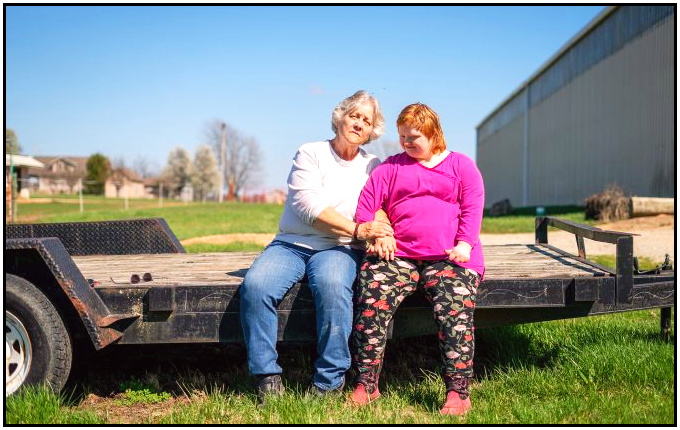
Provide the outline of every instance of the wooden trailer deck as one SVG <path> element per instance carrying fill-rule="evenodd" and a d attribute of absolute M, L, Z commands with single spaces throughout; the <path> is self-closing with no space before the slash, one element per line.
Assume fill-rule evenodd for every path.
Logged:
<path fill-rule="evenodd" d="M 147 287 L 162 286 L 236 286 L 240 284 L 247 270 L 259 253 L 249 252 L 179 254 L 149 254 L 112 256 L 108 255 L 93 255 L 72 257 L 84 277 L 95 280 L 100 288 L 131 286 L 131 275 L 136 274 L 142 277 L 144 273 L 150 273 L 153 280 L 149 282 L 141 282 L 135 285 Z M 554 278 L 582 278 L 608 276 L 606 272 L 572 258 L 560 254 L 550 249 L 534 245 L 525 245 L 516 244 L 488 246 L 484 248 L 486 267 L 486 280 L 510 280 Z"/>
<path fill-rule="evenodd" d="M 259 253 L 253 252 L 190 254 L 182 253 L 72 256 L 73 262 L 113 314 L 125 314 L 136 321 L 124 329 L 119 343 L 178 342 L 201 341 L 208 342 L 241 341 L 239 303 L 237 290 L 250 266 Z M 593 308 L 593 302 L 601 298 L 613 305 L 615 278 L 610 273 L 541 245 L 490 245 L 484 248 L 487 271 L 477 293 L 476 327 L 569 317 L 569 312 L 579 316 L 601 311 L 611 311 L 611 306 L 605 309 Z M 279 304 L 279 340 L 315 340 L 314 302 L 308 287 L 298 283 Z M 398 310 L 388 336 L 409 336 L 429 333 L 436 329 L 431 319 L 431 306 L 420 292 L 407 298 Z M 575 298 L 590 301 L 587 310 L 568 307 Z M 142 278 L 146 272 L 152 275 L 152 281 L 131 283 L 133 273 Z"/>

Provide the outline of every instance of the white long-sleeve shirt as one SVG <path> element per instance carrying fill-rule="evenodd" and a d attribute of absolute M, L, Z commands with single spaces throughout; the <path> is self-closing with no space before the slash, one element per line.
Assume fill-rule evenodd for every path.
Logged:
<path fill-rule="evenodd" d="M 288 179 L 288 195 L 280 221 L 278 234 L 275 239 L 311 249 L 321 250 L 340 245 L 349 245 L 352 237 L 339 237 L 314 229 L 311 225 L 325 208 L 330 207 L 348 219 L 354 220 L 359 195 L 370 174 L 381 163 L 377 157 L 360 149 L 358 155 L 351 161 L 342 160 L 331 147 L 330 140 L 303 144 L 296 153 Z"/>

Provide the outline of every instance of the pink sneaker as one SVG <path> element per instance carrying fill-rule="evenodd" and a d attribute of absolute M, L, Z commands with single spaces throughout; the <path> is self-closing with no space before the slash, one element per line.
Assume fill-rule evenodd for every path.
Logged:
<path fill-rule="evenodd" d="M 471 403 L 469 397 L 463 400 L 457 392 L 452 390 L 448 392 L 445 403 L 440 411 L 441 414 L 448 415 L 453 415 L 462 416 L 466 414 L 471 407 Z"/>
<path fill-rule="evenodd" d="M 366 385 L 359 383 L 356 387 L 353 392 L 348 399 L 348 404 L 364 406 L 368 404 L 372 401 L 380 397 L 380 393 L 378 387 L 376 386 L 374 391 L 370 394 L 366 389 Z"/>

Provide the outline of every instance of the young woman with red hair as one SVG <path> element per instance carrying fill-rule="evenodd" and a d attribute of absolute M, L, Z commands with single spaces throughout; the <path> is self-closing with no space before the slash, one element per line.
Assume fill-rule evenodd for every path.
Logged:
<path fill-rule="evenodd" d="M 479 239 L 484 203 L 484 189 L 482 177 L 475 163 L 465 155 L 447 150 L 439 119 L 436 113 L 426 105 L 418 103 L 404 107 L 397 120 L 400 143 L 404 152 L 389 158 L 373 171 L 360 196 L 356 214 L 356 223 L 371 221 L 376 211 L 382 208 L 388 214 L 395 237 L 377 239 L 373 246 L 380 252 L 367 255 L 361 265 L 353 335 L 353 361 L 358 373 L 355 389 L 348 401 L 362 406 L 379 397 L 378 380 L 385 348 L 387 328 L 397 308 L 405 297 L 420 288 L 433 306 L 434 318 L 439 328 L 438 335 L 447 395 L 441 414 L 464 415 L 470 407 L 469 380 L 473 374 L 474 334 L 473 317 L 476 289 L 484 273 L 484 259 Z"/>

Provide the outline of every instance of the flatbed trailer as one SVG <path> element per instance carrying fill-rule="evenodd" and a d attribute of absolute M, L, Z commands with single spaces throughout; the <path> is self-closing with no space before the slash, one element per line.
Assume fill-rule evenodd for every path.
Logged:
<path fill-rule="evenodd" d="M 238 289 L 248 269 L 259 253 L 237 252 L 187 254 L 162 218 L 135 220 L 71 223 L 7 225 L 5 231 L 5 272 L 6 396 L 23 385 L 47 381 L 56 391 L 62 388 L 70 370 L 74 343 L 87 342 L 97 349 L 119 344 L 242 342 Z M 535 243 L 485 246 L 486 275 L 478 289 L 475 316 L 475 327 L 490 327 L 661 307 L 661 329 L 665 339 L 669 337 L 671 308 L 675 303 L 675 271 L 667 264 L 647 272 L 637 270 L 633 249 L 633 234 L 607 231 L 550 217 L 537 217 Z M 313 298 L 304 278 L 284 298 L 278 307 L 279 341 L 312 341 L 316 339 Z M 387 333 L 391 337 L 405 337 L 436 333 L 431 307 L 420 293 L 404 299 Z M 616 270 L 602 266 L 586 259 L 584 238 L 616 244 Z M 572 255 L 548 244 L 548 226 L 574 233 L 579 255 Z"/>

